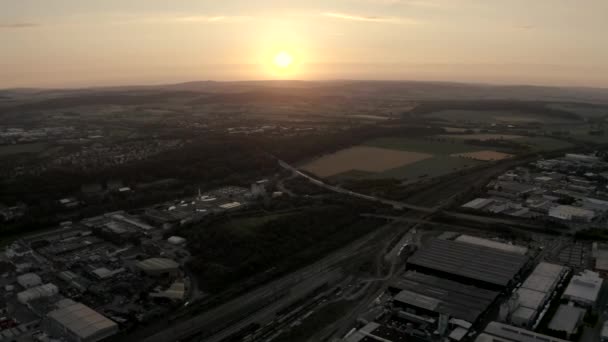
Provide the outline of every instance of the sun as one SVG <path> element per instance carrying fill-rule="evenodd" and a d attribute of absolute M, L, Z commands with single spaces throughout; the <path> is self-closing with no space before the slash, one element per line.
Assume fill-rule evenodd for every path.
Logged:
<path fill-rule="evenodd" d="M 291 54 L 287 53 L 289 52 L 282 51 L 275 55 L 275 56 L 273 60 L 274 65 L 277 67 L 281 69 L 286 69 L 290 67 L 293 63 L 294 59 Z"/>

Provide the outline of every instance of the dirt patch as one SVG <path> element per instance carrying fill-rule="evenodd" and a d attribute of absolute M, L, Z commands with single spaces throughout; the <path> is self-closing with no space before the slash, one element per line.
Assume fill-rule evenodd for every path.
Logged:
<path fill-rule="evenodd" d="M 495 151 L 485 150 L 487 151 L 482 151 L 463 153 L 455 154 L 451 155 L 454 157 L 458 157 L 471 159 L 483 161 L 496 161 L 505 159 L 513 157 L 514 155 Z"/>
<path fill-rule="evenodd" d="M 324 156 L 304 166 L 303 169 L 316 175 L 322 177 L 327 177 L 353 170 L 376 173 L 411 164 L 426 159 L 433 157 L 431 154 L 403 151 L 372 147 L 362 146 L 358 146 L 339 151 L 329 155 Z"/>

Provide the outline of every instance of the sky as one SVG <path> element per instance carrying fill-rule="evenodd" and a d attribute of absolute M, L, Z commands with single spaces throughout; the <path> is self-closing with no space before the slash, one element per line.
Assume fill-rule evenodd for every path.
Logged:
<path fill-rule="evenodd" d="M 279 79 L 321 80 L 332 79 L 416 80 L 572 86 L 608 87 L 608 0 L 308 0 L 304 1 L 282 0 L 0 0 L 0 88 L 23 87 L 73 87 L 172 83 L 201 80 L 225 81 Z M 293 57 L 293 64 L 283 70 L 272 64 L 274 56 L 284 51 Z"/>

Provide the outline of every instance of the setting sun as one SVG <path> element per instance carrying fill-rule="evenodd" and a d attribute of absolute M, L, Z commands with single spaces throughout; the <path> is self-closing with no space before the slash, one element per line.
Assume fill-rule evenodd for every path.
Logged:
<path fill-rule="evenodd" d="M 273 61 L 274 65 L 278 67 L 283 69 L 287 68 L 292 65 L 293 61 L 293 57 L 288 53 L 284 51 L 282 51 L 275 56 Z"/>

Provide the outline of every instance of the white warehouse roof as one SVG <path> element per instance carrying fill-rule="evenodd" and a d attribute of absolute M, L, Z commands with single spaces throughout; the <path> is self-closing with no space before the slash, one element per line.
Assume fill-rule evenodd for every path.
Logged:
<path fill-rule="evenodd" d="M 170 236 L 167 241 L 172 244 L 175 245 L 180 245 L 185 243 L 186 241 L 186 239 L 182 237 L 176 236 Z"/>
<path fill-rule="evenodd" d="M 27 273 L 17 277 L 17 281 L 22 287 L 26 288 L 30 288 L 42 284 L 41 278 L 36 274 L 34 273 Z"/>
<path fill-rule="evenodd" d="M 64 328 L 80 338 L 80 340 L 97 341 L 112 335 L 118 331 L 118 327 L 116 323 L 85 305 L 81 303 L 73 303 L 51 312 L 47 316 L 58 323 Z"/>
<path fill-rule="evenodd" d="M 588 305 L 593 305 L 597 299 L 603 282 L 598 273 L 588 270 L 586 270 L 578 275 L 574 275 L 564 293 L 564 298 Z"/>
<path fill-rule="evenodd" d="M 473 236 L 467 235 L 462 235 L 455 239 L 458 241 L 463 242 L 471 244 L 483 246 L 514 253 L 522 255 L 526 254 L 528 250 L 526 247 L 512 245 L 488 239 L 481 238 Z"/>
<path fill-rule="evenodd" d="M 28 302 L 39 298 L 50 297 L 57 294 L 59 292 L 57 286 L 51 283 L 41 285 L 21 292 L 17 294 L 19 302 L 24 304 Z"/>
<path fill-rule="evenodd" d="M 462 207 L 467 208 L 476 209 L 478 210 L 492 203 L 493 201 L 492 199 L 482 198 L 477 198 L 463 205 L 462 206 Z"/>
<path fill-rule="evenodd" d="M 554 207 L 549 210 L 549 216 L 555 218 L 562 220 L 566 220 L 569 221 L 575 219 L 580 219 L 590 221 L 595 217 L 595 213 L 591 210 L 581 208 L 567 205 L 561 205 Z"/>

